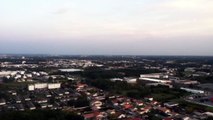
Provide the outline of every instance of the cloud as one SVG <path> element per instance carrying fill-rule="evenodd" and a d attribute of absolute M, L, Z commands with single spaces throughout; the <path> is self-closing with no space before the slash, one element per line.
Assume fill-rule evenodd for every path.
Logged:
<path fill-rule="evenodd" d="M 161 0 L 163 1 L 155 0 L 151 0 L 148 2 L 145 0 L 137 0 L 133 1 L 125 0 L 110 0 L 106 1 L 94 0 L 85 2 L 79 1 L 63 1 L 52 4 L 44 3 L 41 1 L 40 5 L 36 2 L 38 7 L 43 3 L 40 8 L 37 10 L 33 3 L 29 3 L 32 7 L 18 11 L 13 10 L 14 15 L 9 18 L 6 14 L 1 17 L 4 21 L 0 23 L 1 26 L 0 31 L 4 31 L 6 30 L 1 28 L 6 28 L 10 31 L 22 35 L 33 34 L 32 37 L 41 35 L 49 37 L 56 36 L 63 38 L 98 36 L 104 35 L 115 36 L 138 36 L 135 38 L 142 37 L 165 37 L 163 36 L 172 37 L 190 35 L 208 35 L 213 34 L 213 0 Z M 15 4 L 14 7 L 21 7 Z"/>
<path fill-rule="evenodd" d="M 58 9 L 54 12 L 52 13 L 59 15 L 61 15 L 69 12 L 69 9 L 67 8 L 61 8 L 59 9 Z"/>
<path fill-rule="evenodd" d="M 172 8 L 187 10 L 194 10 L 207 9 L 212 8 L 213 1 L 211 0 L 172 0 L 168 2 L 165 4 L 165 5 Z"/>

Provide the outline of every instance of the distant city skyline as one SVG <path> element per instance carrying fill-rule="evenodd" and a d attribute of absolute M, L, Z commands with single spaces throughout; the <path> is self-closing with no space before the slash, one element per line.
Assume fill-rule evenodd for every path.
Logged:
<path fill-rule="evenodd" d="M 52 54 L 75 55 L 196 55 L 213 56 L 213 0 L 26 0 L 0 0 L 0 54 Z"/>

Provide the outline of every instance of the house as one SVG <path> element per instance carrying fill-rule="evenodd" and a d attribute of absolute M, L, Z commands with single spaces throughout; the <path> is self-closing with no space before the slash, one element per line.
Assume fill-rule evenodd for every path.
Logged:
<path fill-rule="evenodd" d="M 178 103 L 170 102 L 166 102 L 168 103 L 164 103 L 164 107 L 165 106 L 169 108 L 175 107 L 179 105 Z"/>
<path fill-rule="evenodd" d="M 153 101 L 154 100 L 153 97 L 148 96 L 148 97 L 143 98 L 146 100 Z"/>
<path fill-rule="evenodd" d="M 17 103 L 21 103 L 21 100 L 19 96 L 18 95 L 15 99 L 16 104 Z"/>
<path fill-rule="evenodd" d="M 133 101 L 137 104 L 135 105 L 142 106 L 145 104 L 143 102 L 139 101 Z"/>
<path fill-rule="evenodd" d="M 18 111 L 24 111 L 25 109 L 23 105 L 24 104 L 17 104 L 15 105 Z"/>
<path fill-rule="evenodd" d="M 8 92 L 8 93 L 14 96 L 18 95 L 17 94 L 17 92 L 13 90 L 9 91 Z"/>
<path fill-rule="evenodd" d="M 32 99 L 28 96 L 23 96 L 23 99 L 26 101 L 30 101 Z"/>
<path fill-rule="evenodd" d="M 35 105 L 31 102 L 27 102 L 26 104 L 29 109 L 31 110 L 35 110 L 36 109 Z"/>
<path fill-rule="evenodd" d="M 92 105 L 93 106 L 99 107 L 103 105 L 104 104 L 100 101 L 94 101 L 91 103 Z"/>
<path fill-rule="evenodd" d="M 6 105 L 6 103 L 5 99 L 0 99 L 0 106 L 5 105 Z"/>
<path fill-rule="evenodd" d="M 48 108 L 52 108 L 54 106 L 52 104 L 48 104 L 47 106 Z"/>
<path fill-rule="evenodd" d="M 108 114 L 106 112 L 103 112 L 99 113 L 96 117 L 97 120 L 103 120 L 107 118 Z"/>
<path fill-rule="evenodd" d="M 134 107 L 130 104 L 124 104 L 123 107 L 125 109 L 130 109 Z"/>
<path fill-rule="evenodd" d="M 106 113 L 111 114 L 115 114 L 116 113 L 115 109 L 111 109 L 106 111 L 108 112 Z"/>
<path fill-rule="evenodd" d="M 156 109 L 166 114 L 170 114 L 168 113 L 172 112 L 168 109 L 164 107 L 159 107 Z"/>
<path fill-rule="evenodd" d="M 146 113 L 147 113 L 153 108 L 151 106 L 147 106 L 143 108 L 140 109 L 143 110 L 139 112 L 143 114 Z"/>
<path fill-rule="evenodd" d="M 95 117 L 94 113 L 90 113 L 88 114 L 84 114 L 83 116 L 85 120 L 93 120 Z"/>
<path fill-rule="evenodd" d="M 151 105 L 153 105 L 153 106 L 158 104 L 158 102 L 157 101 L 153 101 L 152 100 Z"/>
<path fill-rule="evenodd" d="M 118 116 L 118 119 L 122 119 L 126 118 L 126 115 L 124 114 L 122 114 Z"/>
<path fill-rule="evenodd" d="M 83 116 L 85 120 L 92 120 L 96 119 L 97 116 L 101 117 L 100 114 L 100 112 L 91 112 L 93 113 L 84 114 Z"/>
<path fill-rule="evenodd" d="M 41 106 L 39 107 L 43 109 L 47 108 L 47 104 L 46 103 L 42 103 L 38 105 Z"/>
<path fill-rule="evenodd" d="M 36 102 L 40 104 L 41 103 L 47 103 L 49 101 L 47 99 L 41 98 L 42 99 L 37 99 Z"/>

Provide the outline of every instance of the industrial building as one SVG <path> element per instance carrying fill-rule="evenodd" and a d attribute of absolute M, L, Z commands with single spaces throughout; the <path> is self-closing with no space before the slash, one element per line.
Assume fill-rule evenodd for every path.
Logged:
<path fill-rule="evenodd" d="M 159 79 L 163 78 L 164 79 L 168 79 L 170 77 L 168 75 L 161 73 L 155 73 L 151 74 L 142 74 L 141 73 L 140 78 L 155 78 Z"/>
<path fill-rule="evenodd" d="M 146 78 L 140 77 L 139 80 L 147 81 L 161 83 L 171 83 L 171 81 L 169 80 L 163 80 L 151 78 Z"/>
<path fill-rule="evenodd" d="M 179 89 L 184 90 L 188 92 L 190 92 L 196 94 L 204 94 L 206 92 L 202 90 L 198 90 L 189 88 L 180 87 L 182 88 Z"/>

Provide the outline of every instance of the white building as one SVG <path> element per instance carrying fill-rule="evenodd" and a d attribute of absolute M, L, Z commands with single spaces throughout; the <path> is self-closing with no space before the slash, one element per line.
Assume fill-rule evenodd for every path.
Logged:
<path fill-rule="evenodd" d="M 64 72 L 80 72 L 84 70 L 80 69 L 59 69 L 59 71 Z"/>
<path fill-rule="evenodd" d="M 128 83 L 136 83 L 137 82 L 137 78 L 133 78 L 127 77 L 129 78 L 124 78 L 124 82 L 125 81 Z"/>
<path fill-rule="evenodd" d="M 179 89 L 184 90 L 188 92 L 190 92 L 196 94 L 204 94 L 205 92 L 206 91 L 193 89 L 187 88 L 182 87 Z"/>
<path fill-rule="evenodd" d="M 169 80 L 163 80 L 150 78 L 141 78 L 143 77 L 139 78 L 141 80 L 153 82 L 164 83 L 171 83 L 171 81 Z"/>
<path fill-rule="evenodd" d="M 6 102 L 4 99 L 0 99 L 0 106 L 7 104 L 6 103 Z"/>
<path fill-rule="evenodd" d="M 37 84 L 32 84 L 28 85 L 28 90 L 30 91 L 34 91 L 36 89 L 57 89 L 61 88 L 61 83 L 35 83 Z"/>
<path fill-rule="evenodd" d="M 113 82 L 118 81 L 123 81 L 123 79 L 119 78 L 113 78 L 109 80 Z"/>
<path fill-rule="evenodd" d="M 176 83 L 187 85 L 194 84 L 199 84 L 199 82 L 194 80 L 175 80 Z"/>
<path fill-rule="evenodd" d="M 12 75 L 12 76 L 16 75 L 19 71 L 0 71 L 0 76 L 5 76 Z"/>
<path fill-rule="evenodd" d="M 61 83 L 49 83 L 48 85 L 48 89 L 56 89 L 61 88 Z"/>
<path fill-rule="evenodd" d="M 34 91 L 35 90 L 35 86 L 33 85 L 28 85 L 28 90 L 30 91 Z"/>
<path fill-rule="evenodd" d="M 37 83 L 35 84 L 34 85 L 35 89 L 42 89 L 47 88 L 48 84 L 46 83 Z"/>
<path fill-rule="evenodd" d="M 168 79 L 170 77 L 168 75 L 161 73 L 154 73 L 152 74 L 141 74 L 140 77 L 143 78 L 155 78 L 160 79 L 161 78 Z"/>
<path fill-rule="evenodd" d="M 1 71 L 0 74 L 0 76 L 7 76 L 11 74 L 13 72 L 9 71 Z"/>

